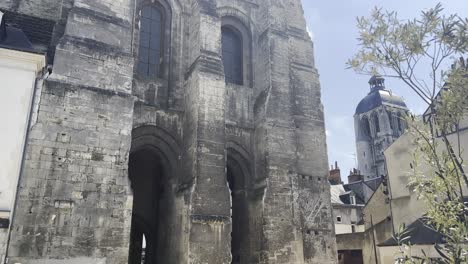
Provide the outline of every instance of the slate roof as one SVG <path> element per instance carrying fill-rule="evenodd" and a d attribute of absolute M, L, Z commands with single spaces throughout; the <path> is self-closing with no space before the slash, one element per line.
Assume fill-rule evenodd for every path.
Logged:
<path fill-rule="evenodd" d="M 382 105 L 392 106 L 393 107 L 407 109 L 406 103 L 404 102 L 403 98 L 387 90 L 381 89 L 377 89 L 370 92 L 365 98 L 361 100 L 356 109 L 356 114 L 360 114 L 365 113 Z"/>
<path fill-rule="evenodd" d="M 420 218 L 414 222 L 407 227 L 407 230 L 409 230 L 408 235 L 410 239 L 404 242 L 409 243 L 413 245 L 428 245 L 441 244 L 445 243 L 444 238 L 442 234 L 432 229 L 425 224 L 423 218 Z M 390 246 L 398 246 L 397 242 L 393 237 L 389 239 L 378 245 L 383 247 Z M 468 205 L 468 195 L 463 198 L 464 203 Z"/>
<path fill-rule="evenodd" d="M 52 44 L 54 29 L 56 24 L 55 21 L 45 19 L 0 9 L 0 12 L 4 12 L 3 19 L 6 23 L 7 35 L 10 35 L 8 44 L 0 43 L 4 47 L 14 48 L 22 50 L 27 49 L 30 51 L 45 53 L 47 52 L 49 57 L 49 61 L 52 61 L 53 55 L 55 49 Z M 24 42 L 26 38 L 29 42 Z"/>
<path fill-rule="evenodd" d="M 5 26 L 3 29 L 0 29 L 0 34 L 4 35 L 3 36 L 0 40 L 0 47 L 5 48 L 19 50 L 28 51 L 32 51 L 34 50 L 32 44 L 22 30 L 12 27 Z"/>
<path fill-rule="evenodd" d="M 398 108 L 407 109 L 407 107 L 402 97 L 395 94 L 385 88 L 385 79 L 379 75 L 375 75 L 370 78 L 369 83 L 371 87 L 371 91 L 366 97 L 361 100 L 356 109 L 356 115 L 368 112 L 382 105 L 385 105 Z"/>
<path fill-rule="evenodd" d="M 344 189 L 343 185 L 331 185 L 331 200 L 332 204 L 345 204 L 341 201 L 340 196 L 346 193 L 345 189 Z"/>
<path fill-rule="evenodd" d="M 9 11 L 3 11 L 5 15 L 8 26 L 19 28 L 25 33 L 33 44 L 38 45 L 42 45 L 46 47 L 50 45 L 55 25 L 55 21 L 45 19 L 22 14 Z"/>
<path fill-rule="evenodd" d="M 374 191 L 376 191 L 379 186 L 383 180 L 385 178 L 381 177 L 377 177 L 379 178 L 375 178 L 370 180 L 364 181 L 365 184 Z"/>
<path fill-rule="evenodd" d="M 357 206 L 363 206 L 365 203 L 355 194 L 353 190 L 347 190 L 345 185 L 339 184 L 341 185 L 330 185 L 331 195 L 331 200 L 332 204 L 336 205 Z M 350 197 L 350 196 L 354 196 L 356 200 L 355 199 L 356 204 L 351 204 Z"/>
<path fill-rule="evenodd" d="M 424 219 L 420 218 L 408 226 L 407 228 L 409 231 L 407 235 L 411 238 L 404 242 L 409 243 L 413 245 L 429 245 L 440 244 L 444 243 L 443 235 L 432 229 L 424 224 Z M 390 246 L 398 246 L 397 242 L 393 237 L 389 239 L 378 245 L 383 247 Z"/>

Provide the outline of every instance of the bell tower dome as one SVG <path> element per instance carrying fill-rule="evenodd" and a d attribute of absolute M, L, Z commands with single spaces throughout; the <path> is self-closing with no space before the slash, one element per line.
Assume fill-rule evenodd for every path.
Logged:
<path fill-rule="evenodd" d="M 355 121 L 356 143 L 358 163 L 358 167 L 364 176 L 366 180 L 380 177 L 386 174 L 385 163 L 383 151 L 402 135 L 406 127 L 406 124 L 403 118 L 409 111 L 402 97 L 395 94 L 386 88 L 385 83 L 385 79 L 379 75 L 374 75 L 369 79 L 370 91 L 367 96 L 363 98 L 356 108 L 356 112 L 354 116 Z"/>

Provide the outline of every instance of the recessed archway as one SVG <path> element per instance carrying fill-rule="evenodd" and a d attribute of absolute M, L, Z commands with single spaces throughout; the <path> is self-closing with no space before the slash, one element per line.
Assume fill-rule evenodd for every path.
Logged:
<path fill-rule="evenodd" d="M 245 259 L 245 253 L 243 249 L 243 245 L 247 244 L 248 224 L 248 217 L 246 197 L 245 188 L 243 188 L 243 176 L 241 172 L 235 167 L 228 165 L 227 168 L 227 179 L 229 187 L 231 194 L 231 215 L 232 221 L 231 244 L 232 263 L 235 264 L 241 263 L 241 259 Z"/>
<path fill-rule="evenodd" d="M 177 207 L 183 197 L 176 189 L 178 176 L 178 162 L 179 150 L 175 140 L 165 131 L 154 126 L 144 126 L 136 129 L 132 132 L 132 146 L 130 155 L 128 172 L 133 198 L 133 207 L 131 223 L 129 258 L 128 264 L 165 264 L 180 263 L 183 256 L 183 247 L 181 243 L 183 230 L 180 218 L 183 211 Z"/>
<path fill-rule="evenodd" d="M 167 216 L 167 208 L 170 202 L 167 194 L 170 190 L 170 186 L 167 173 L 165 172 L 163 162 L 158 153 L 150 148 L 146 148 L 130 154 L 129 169 L 129 176 L 133 193 L 133 206 L 129 264 L 151 264 L 164 263 L 162 259 L 164 255 L 159 251 L 165 246 L 160 243 L 167 243 L 167 237 L 164 218 Z M 146 242 L 144 246 L 143 239 Z"/>
<path fill-rule="evenodd" d="M 252 226 L 253 223 L 252 218 L 255 214 L 252 214 L 253 205 L 253 201 L 250 196 L 250 189 L 249 187 L 251 183 L 249 164 L 242 154 L 233 149 L 228 148 L 226 171 L 226 177 L 230 192 L 231 192 L 231 218 L 232 222 L 231 243 L 232 264 L 247 264 L 252 263 L 252 258 L 256 247 L 252 245 L 256 242 L 252 240 L 254 229 Z"/>

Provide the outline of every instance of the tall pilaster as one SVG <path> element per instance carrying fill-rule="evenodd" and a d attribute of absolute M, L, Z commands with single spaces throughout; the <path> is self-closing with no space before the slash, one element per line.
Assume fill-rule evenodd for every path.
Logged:
<path fill-rule="evenodd" d="M 269 82 L 259 94 L 256 104 L 256 138 L 261 141 L 256 143 L 257 173 L 264 171 L 264 178 L 266 185 L 264 197 L 264 222 L 263 229 L 264 237 L 262 263 L 336 263 L 336 251 L 329 193 L 324 121 L 323 110 L 320 99 L 320 87 L 313 57 L 312 43 L 307 33 L 302 8 L 300 1 L 288 1 L 287 6 L 278 1 L 269 1 L 264 7 L 267 21 L 259 43 L 263 52 L 262 56 L 269 59 L 266 64 Z"/>
<path fill-rule="evenodd" d="M 231 263 L 230 244 L 231 237 L 230 194 L 226 180 L 225 147 L 225 83 L 221 55 L 221 21 L 217 14 L 215 0 L 200 0 L 193 1 L 190 36 L 191 50 L 190 61 L 191 65 L 186 75 L 186 114 L 185 118 L 187 150 L 190 156 L 193 181 L 190 205 L 190 213 L 189 263 Z"/>

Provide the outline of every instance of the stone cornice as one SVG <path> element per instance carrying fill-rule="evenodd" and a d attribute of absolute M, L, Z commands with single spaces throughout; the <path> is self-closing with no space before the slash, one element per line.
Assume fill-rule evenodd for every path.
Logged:
<path fill-rule="evenodd" d="M 13 68 L 21 70 L 32 71 L 36 74 L 40 72 L 46 65 L 46 57 L 44 54 L 40 54 L 22 51 L 14 50 L 12 49 L 0 48 L 0 66 L 6 66 L 9 68 Z"/>

